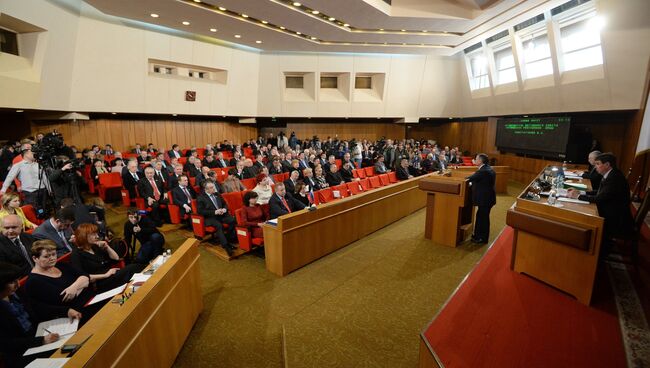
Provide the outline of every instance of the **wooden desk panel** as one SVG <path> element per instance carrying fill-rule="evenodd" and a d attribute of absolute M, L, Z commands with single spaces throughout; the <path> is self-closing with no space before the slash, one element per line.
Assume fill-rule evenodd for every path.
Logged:
<path fill-rule="evenodd" d="M 122 306 L 109 302 L 68 341 L 69 344 L 76 344 L 91 336 L 76 354 L 66 363 L 65 367 L 134 367 L 142 368 L 153 367 L 171 367 L 176 358 L 203 307 L 200 280 L 198 241 L 194 239 L 188 239 Z M 51 357 L 66 357 L 58 351 Z"/>
<path fill-rule="evenodd" d="M 265 242 L 266 266 L 269 271 L 279 276 L 283 276 L 323 256 L 339 249 L 424 207 L 426 203 L 426 195 L 418 189 L 418 182 L 428 175 L 399 182 L 388 186 L 320 205 L 316 211 L 302 210 L 280 217 L 276 226 L 267 224 L 263 225 Z"/>

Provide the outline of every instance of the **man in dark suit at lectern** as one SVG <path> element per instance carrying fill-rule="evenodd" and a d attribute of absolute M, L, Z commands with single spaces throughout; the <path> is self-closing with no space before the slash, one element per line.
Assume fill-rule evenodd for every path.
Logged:
<path fill-rule="evenodd" d="M 472 192 L 472 197 L 473 205 L 478 207 L 472 239 L 473 243 L 487 243 L 489 238 L 490 222 L 489 216 L 491 208 L 496 204 L 495 177 L 496 175 L 494 171 L 488 164 L 488 155 L 481 153 L 475 157 L 474 164 L 478 166 L 478 170 L 473 174 L 467 178 L 470 184 Z"/>

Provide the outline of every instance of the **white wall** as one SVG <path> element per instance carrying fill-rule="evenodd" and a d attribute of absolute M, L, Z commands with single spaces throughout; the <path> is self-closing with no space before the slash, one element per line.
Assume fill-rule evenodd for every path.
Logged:
<path fill-rule="evenodd" d="M 28 108 L 88 112 L 171 113 L 205 115 L 327 117 L 464 117 L 548 112 L 632 109 L 640 107 L 650 49 L 649 0 L 599 0 L 599 9 L 610 19 L 602 37 L 605 60 L 602 77 L 585 81 L 570 80 L 571 75 L 563 76 L 550 87 L 531 89 L 518 85 L 512 93 L 489 89 L 482 98 L 470 92 L 463 57 L 384 55 L 259 53 L 128 25 L 119 19 L 102 15 L 79 0 L 0 0 L 0 13 L 5 13 L 48 30 L 39 35 L 34 55 L 21 59 L 1 54 L 0 59 L 0 107 Z M 148 75 L 148 58 L 228 70 L 227 84 L 201 81 L 164 78 Z M 348 101 L 319 101 L 318 81 L 322 72 L 349 73 L 351 88 Z M 311 84 L 313 101 L 286 101 L 284 94 L 284 72 L 314 72 L 316 85 Z M 355 73 L 385 73 L 385 84 L 380 101 L 355 101 L 353 89 Z M 197 102 L 184 102 L 184 94 L 189 89 L 197 92 Z M 576 71 L 572 76 L 582 79 L 584 71 Z"/>

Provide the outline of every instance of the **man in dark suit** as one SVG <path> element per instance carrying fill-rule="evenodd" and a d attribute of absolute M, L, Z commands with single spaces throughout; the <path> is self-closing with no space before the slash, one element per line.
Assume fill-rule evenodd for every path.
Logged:
<path fill-rule="evenodd" d="M 569 189 L 568 196 L 593 203 L 596 203 L 599 216 L 604 218 L 603 240 L 600 254 L 601 258 L 607 256 L 611 247 L 612 242 L 612 238 L 622 238 L 626 237 L 634 231 L 634 221 L 631 214 L 630 207 L 630 194 L 629 185 L 624 175 L 616 166 L 616 157 L 611 153 L 602 153 L 595 158 L 594 164 L 597 171 L 602 177 L 598 191 L 590 191 L 583 194 L 576 190 Z"/>
<path fill-rule="evenodd" d="M 36 240 L 31 235 L 22 233 L 23 224 L 20 217 L 14 214 L 5 216 L 2 220 L 2 235 L 0 235 L 0 261 L 13 264 L 21 269 L 21 277 L 29 274 L 34 266 L 34 263 L 30 255 L 32 243 Z"/>
<path fill-rule="evenodd" d="M 489 238 L 490 222 L 489 216 L 491 208 L 496 204 L 495 177 L 495 173 L 492 168 L 488 165 L 488 155 L 481 153 L 476 156 L 474 164 L 478 166 L 478 170 L 473 174 L 467 178 L 471 186 L 473 205 L 478 207 L 474 229 L 474 233 L 471 240 L 476 243 L 487 243 Z"/>
<path fill-rule="evenodd" d="M 382 174 L 384 174 L 390 172 L 390 169 L 388 169 L 384 161 L 385 159 L 383 155 L 379 155 L 378 157 L 377 155 L 377 161 L 374 166 L 374 170 L 377 175 Z"/>
<path fill-rule="evenodd" d="M 141 146 L 138 142 L 137 144 L 136 142 L 135 147 L 131 152 L 136 154 L 140 155 L 142 151 Z"/>
<path fill-rule="evenodd" d="M 43 239 L 48 239 L 54 241 L 57 246 L 57 258 L 73 250 L 73 232 L 71 226 L 75 220 L 74 208 L 70 207 L 66 207 L 58 210 L 51 218 L 44 222 L 35 229 L 33 233 L 34 238 L 38 240 Z"/>
<path fill-rule="evenodd" d="M 400 165 L 397 167 L 396 171 L 396 175 L 399 180 L 406 180 L 412 178 L 413 178 L 413 176 L 409 174 L 409 166 L 408 159 L 403 157 L 400 161 Z"/>
<path fill-rule="evenodd" d="M 206 166 L 211 169 L 213 168 L 217 168 L 218 167 L 217 162 L 212 154 L 208 155 L 206 155 L 202 162 L 202 163 L 204 167 Z"/>
<path fill-rule="evenodd" d="M 338 170 L 338 167 L 334 164 L 333 164 L 328 167 L 330 171 L 326 173 L 325 178 L 330 187 L 345 184 L 345 181 L 341 174 Z"/>
<path fill-rule="evenodd" d="M 298 181 L 299 177 L 299 172 L 295 170 L 290 173 L 290 177 L 286 180 L 284 182 L 284 186 L 287 192 L 291 194 L 295 194 L 295 186 Z"/>
<path fill-rule="evenodd" d="M 588 156 L 588 161 L 591 168 L 590 170 L 581 173 L 582 178 L 589 179 L 591 183 L 592 190 L 596 191 L 599 189 L 600 183 L 602 179 L 602 175 L 597 172 L 595 164 L 596 157 L 597 157 L 602 153 L 599 151 L 592 151 Z"/>
<path fill-rule="evenodd" d="M 170 160 L 175 157 L 176 158 L 180 158 L 181 156 L 180 149 L 178 145 L 177 144 L 173 144 L 172 148 L 169 152 L 168 150 L 168 155 L 170 159 Z"/>
<path fill-rule="evenodd" d="M 162 167 L 162 163 L 160 161 L 156 161 L 153 165 L 155 172 L 154 177 L 155 175 L 156 180 L 160 182 L 163 186 L 164 190 L 168 190 L 172 188 L 169 187 L 169 178 L 166 172 Z"/>
<path fill-rule="evenodd" d="M 122 180 L 124 188 L 128 190 L 131 199 L 136 198 L 136 188 L 137 184 L 141 178 L 138 172 L 138 166 L 137 161 L 133 160 L 129 160 L 128 164 L 122 172 Z"/>
<path fill-rule="evenodd" d="M 303 170 L 303 180 L 305 184 L 309 186 L 311 192 L 312 191 L 316 191 L 321 189 L 317 182 L 313 177 L 313 171 L 311 168 L 307 168 Z"/>
<path fill-rule="evenodd" d="M 235 227 L 236 223 L 235 218 L 229 214 L 227 205 L 223 198 L 216 192 L 216 185 L 208 180 L 205 185 L 203 193 L 197 199 L 197 208 L 199 215 L 203 216 L 205 220 L 205 226 L 212 226 L 216 228 L 215 235 L 218 239 L 220 244 L 226 251 L 231 256 L 235 246 L 230 243 L 236 243 Z M 227 228 L 223 227 L 227 224 Z"/>
<path fill-rule="evenodd" d="M 180 208 L 180 216 L 183 217 L 184 215 L 192 212 L 191 207 L 192 199 L 196 199 L 196 193 L 193 188 L 189 184 L 189 178 L 185 175 L 181 175 L 179 179 L 178 185 L 172 191 L 173 203 Z"/>
<path fill-rule="evenodd" d="M 173 174 L 169 176 L 169 188 L 172 189 L 178 186 L 178 181 L 181 175 L 183 175 L 183 167 L 179 164 L 177 164 L 174 168 L 174 172 Z"/>
<path fill-rule="evenodd" d="M 223 157 L 223 153 L 221 152 L 217 152 L 216 157 L 217 155 L 215 162 L 216 160 L 216 167 L 219 168 L 223 168 L 228 167 L 228 163 Z"/>
<path fill-rule="evenodd" d="M 151 207 L 150 217 L 155 222 L 157 226 L 162 226 L 162 223 L 160 207 L 169 203 L 167 198 L 167 194 L 164 190 L 163 184 L 155 178 L 155 170 L 151 167 L 147 167 L 145 170 L 145 177 L 138 182 L 138 191 L 141 197 L 145 199 L 145 203 L 147 207 Z"/>
<path fill-rule="evenodd" d="M 274 219 L 280 216 L 296 211 L 303 209 L 305 206 L 302 202 L 298 201 L 293 195 L 286 195 L 286 189 L 284 183 L 278 183 L 275 187 L 275 194 L 270 197 L 269 203 L 269 207 L 270 219 Z"/>

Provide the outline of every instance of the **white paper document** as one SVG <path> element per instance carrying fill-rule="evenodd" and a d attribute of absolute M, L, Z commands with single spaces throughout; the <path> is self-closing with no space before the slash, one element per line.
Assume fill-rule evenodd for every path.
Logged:
<path fill-rule="evenodd" d="M 109 299 L 116 295 L 121 294 L 125 289 L 127 284 L 125 284 L 105 292 L 97 295 L 90 300 L 86 305 L 91 305 L 100 302 L 104 300 Z"/>
<path fill-rule="evenodd" d="M 35 337 L 36 336 L 44 336 L 50 333 L 56 333 L 61 336 L 75 333 L 78 329 L 79 319 L 72 319 L 65 317 L 67 318 L 60 318 L 42 322 L 38 325 Z"/>
<path fill-rule="evenodd" d="M 564 198 L 558 198 L 558 201 L 574 203 L 581 204 L 590 204 L 588 203 L 590 202 L 577 199 L 562 197 Z"/>
<path fill-rule="evenodd" d="M 59 368 L 64 366 L 70 358 L 40 358 L 33 361 L 28 365 L 24 368 Z"/>
<path fill-rule="evenodd" d="M 277 225 L 278 221 L 277 218 L 275 219 L 271 219 L 267 221 L 267 223 L 273 225 Z"/>
<path fill-rule="evenodd" d="M 43 345 L 29 349 L 23 354 L 25 356 L 32 355 L 57 349 L 64 345 L 65 343 L 73 334 L 68 334 L 70 335 L 60 336 L 59 340 L 52 343 Z"/>
<path fill-rule="evenodd" d="M 135 273 L 131 279 L 132 282 L 134 283 L 138 283 L 147 281 L 147 280 L 152 276 L 147 274 L 141 273 Z"/>

